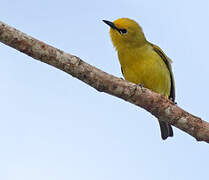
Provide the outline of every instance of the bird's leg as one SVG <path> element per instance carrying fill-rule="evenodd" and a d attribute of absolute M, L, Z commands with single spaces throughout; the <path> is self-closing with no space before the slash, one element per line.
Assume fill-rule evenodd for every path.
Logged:
<path fill-rule="evenodd" d="M 142 89 L 144 86 L 145 85 L 141 83 L 137 85 L 140 86 Z"/>
<path fill-rule="evenodd" d="M 168 99 L 172 100 L 170 101 L 173 101 L 174 104 L 177 105 L 177 102 L 174 102 L 172 97 Z"/>

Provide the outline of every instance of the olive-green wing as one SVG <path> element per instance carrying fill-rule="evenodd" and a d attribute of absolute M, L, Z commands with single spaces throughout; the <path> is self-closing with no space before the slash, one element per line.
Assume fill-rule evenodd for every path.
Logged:
<path fill-rule="evenodd" d="M 172 62 L 170 58 L 166 56 L 164 52 L 163 52 L 161 48 L 151 43 L 150 43 L 156 53 L 162 58 L 168 69 L 170 74 L 171 84 L 171 88 L 169 98 L 170 99 L 174 102 L 175 102 L 175 84 L 172 70 L 171 65 Z"/>

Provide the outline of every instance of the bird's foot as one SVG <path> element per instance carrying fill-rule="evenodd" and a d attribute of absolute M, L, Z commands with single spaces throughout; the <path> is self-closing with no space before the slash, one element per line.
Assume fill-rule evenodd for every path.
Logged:
<path fill-rule="evenodd" d="M 168 98 L 172 101 L 173 101 L 174 104 L 177 105 L 177 102 L 174 101 L 173 98 Z"/>
<path fill-rule="evenodd" d="M 139 85 L 142 89 L 144 86 L 144 84 L 138 84 L 138 87 Z"/>

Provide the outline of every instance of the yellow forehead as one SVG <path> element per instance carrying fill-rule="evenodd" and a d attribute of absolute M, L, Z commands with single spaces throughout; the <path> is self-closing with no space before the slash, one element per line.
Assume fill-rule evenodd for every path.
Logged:
<path fill-rule="evenodd" d="M 120 29 L 127 28 L 133 28 L 134 27 L 139 28 L 140 27 L 134 20 L 127 18 L 120 18 L 118 19 L 113 22 L 116 27 Z"/>

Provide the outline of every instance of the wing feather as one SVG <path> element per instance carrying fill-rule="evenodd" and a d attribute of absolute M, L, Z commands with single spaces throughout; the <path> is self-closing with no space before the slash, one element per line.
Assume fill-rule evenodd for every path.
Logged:
<path fill-rule="evenodd" d="M 168 57 L 167 57 L 160 47 L 157 46 L 151 43 L 150 43 L 154 50 L 162 59 L 166 65 L 166 66 L 168 69 L 170 74 L 171 84 L 171 88 L 169 98 L 170 99 L 174 102 L 175 102 L 175 85 L 174 78 L 171 66 L 172 60 Z"/>

